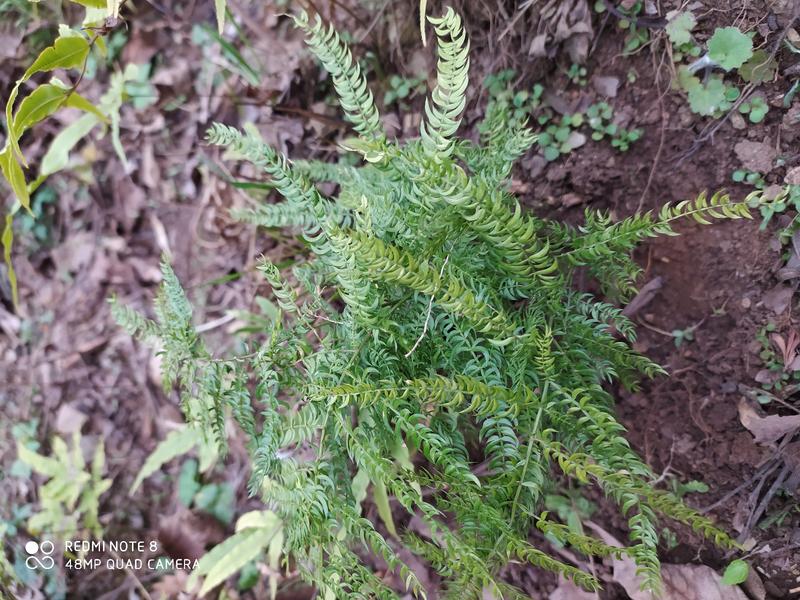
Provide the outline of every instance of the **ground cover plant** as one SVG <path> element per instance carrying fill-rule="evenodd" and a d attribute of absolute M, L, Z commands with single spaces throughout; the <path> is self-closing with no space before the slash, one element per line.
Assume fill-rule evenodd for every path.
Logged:
<path fill-rule="evenodd" d="M 437 39 L 429 22 L 417 16 L 440 15 L 447 3 L 282 0 L 174 3 L 0 1 L 0 89 L 11 116 L 0 130 L 4 228 L 0 296 L 0 597 L 268 598 L 302 600 L 327 596 L 312 586 L 332 550 L 371 580 L 362 589 L 411 598 L 404 563 L 431 600 L 459 592 L 456 554 L 464 547 L 485 564 L 491 578 L 481 596 L 623 600 L 646 597 L 650 569 L 637 572 L 638 540 L 628 540 L 636 505 L 625 511 L 589 472 L 585 481 L 564 474 L 556 459 L 538 456 L 545 435 L 535 436 L 530 461 L 541 481 L 522 473 L 540 401 L 544 426 L 567 453 L 594 444 L 590 434 L 574 443 L 567 425 L 598 404 L 626 428 L 620 434 L 652 472 L 633 477 L 690 505 L 742 545 L 717 545 L 661 512 L 653 511 L 663 599 L 786 598 L 797 588 L 800 399 L 796 289 L 800 268 L 797 210 L 800 185 L 797 6 L 791 0 L 656 2 L 567 0 L 556 2 L 452 2 L 470 36 L 469 77 L 452 153 L 434 165 L 416 154 L 428 91 L 436 86 Z M 574 305 L 557 306 L 525 274 L 506 277 L 497 245 L 448 204 L 491 182 L 499 203 L 535 227 L 529 256 L 546 243 L 560 280 L 549 293 L 607 303 L 593 325 L 669 373 L 616 375 L 582 335 L 565 336 Z M 329 262 L 315 254 L 338 229 L 344 236 L 374 238 L 427 264 L 445 288 L 452 274 L 493 311 L 502 310 L 517 329 L 505 348 L 446 303 L 445 289 L 419 293 L 401 284 L 379 282 L 337 248 Z M 631 246 L 639 274 L 626 285 L 614 252 L 579 260 L 566 235 L 613 225 L 724 188 L 750 204 L 752 218 L 704 226 L 687 217 L 669 223 L 680 236 L 656 235 Z M 308 50 L 292 16 L 302 8 L 336 26 L 373 93 L 386 149 L 358 136 L 341 111 L 333 79 Z M 294 517 L 262 491 L 265 484 L 291 485 L 286 466 L 338 476 L 323 488 L 336 541 L 310 530 L 305 545 L 290 531 Z M 327 221 L 283 200 L 271 175 L 242 152 L 267 145 L 320 194 Z M 353 458 L 331 422 L 343 414 L 364 446 L 437 512 L 409 511 L 388 483 Z M 439 378 L 466 388 L 466 377 L 513 394 L 506 407 L 478 414 L 470 394 L 454 409 L 454 394 L 419 390 Z M 584 408 L 554 420 L 551 413 L 574 379 L 564 361 L 580 350 L 590 354 L 577 368 L 609 376 L 580 396 Z M 543 399 L 535 358 L 520 358 L 541 334 L 527 313 L 545 314 L 557 371 Z M 533 140 L 503 176 L 487 174 L 492 140 L 527 129 Z M 508 538 L 594 578 L 601 592 L 581 592 L 572 580 L 509 551 Z M 114 322 L 126 305 L 158 324 L 141 344 Z M 273 464 L 260 489 L 252 467 L 267 430 L 280 436 Z M 393 415 L 405 410 L 444 441 L 441 459 Z M 511 534 L 461 507 L 465 493 L 507 519 L 516 504 Z M 66 540 L 134 541 L 146 551 L 74 550 Z M 360 408 L 355 393 L 377 382 L 393 386 L 399 395 Z M 338 281 L 356 275 L 367 300 L 380 299 L 357 321 L 358 304 Z M 355 514 L 378 533 L 371 550 L 344 522 Z M 205 133 L 215 121 L 230 127 L 231 145 L 208 144 Z M 512 450 L 501 465 L 488 437 L 501 427 Z M 351 396 L 329 406 L 317 397 L 341 380 Z M 592 557 L 578 547 L 581 540 L 623 549 Z M 187 301 L 191 319 L 175 318 L 165 296 Z M 278 362 L 255 358 L 276 336 Z M 481 482 L 455 497 L 459 473 Z M 446 528 L 464 545 L 451 551 L 438 528 Z M 429 556 L 437 551 L 454 566 L 451 575 Z M 275 385 L 262 382 L 267 362 L 280 377 Z M 519 279 L 529 285 L 520 291 L 495 287 Z M 373 359 L 367 353 L 388 340 L 394 346 Z M 456 334 L 461 355 L 445 361 Z M 506 481 L 512 500 L 496 507 Z M 388 565 L 380 538 L 399 560 Z M 440 187 L 455 172 L 456 193 Z M 321 381 L 336 360 L 335 382 Z M 340 568 L 327 584 L 343 587 Z M 497 222 L 484 211 L 477 224 Z"/>
<path fill-rule="evenodd" d="M 266 260 L 259 265 L 281 310 L 270 329 L 252 338 L 244 355 L 212 356 L 193 325 L 191 306 L 167 262 L 154 322 L 114 301 L 114 315 L 130 332 L 160 344 L 165 385 L 180 384 L 185 418 L 224 450 L 228 414 L 246 434 L 252 462 L 250 489 L 278 516 L 250 527 L 251 549 L 262 550 L 280 530 L 280 552 L 326 597 L 394 597 L 394 592 L 361 563 L 359 547 L 369 548 L 400 573 L 409 592 L 424 597 L 425 589 L 399 555 L 394 536 L 444 576 L 450 597 L 480 597 L 484 590 L 509 598 L 521 594 L 497 575 L 509 561 L 519 561 L 560 573 L 591 591 L 600 587 L 598 579 L 529 543 L 527 532 L 533 526 L 584 555 L 633 557 L 646 589 L 660 590 L 657 519 L 664 517 L 682 522 L 724 548 L 736 548 L 734 540 L 673 493 L 653 487 L 654 474 L 629 445 L 613 410 L 612 381 L 634 389 L 639 378 L 664 374 L 660 367 L 631 348 L 635 328 L 620 310 L 572 287 L 576 269 L 586 269 L 612 298 L 630 299 L 640 270 L 629 255 L 638 242 L 655 235 L 673 236 L 676 221 L 750 218 L 750 206 L 718 193 L 613 222 L 606 214 L 588 210 L 580 228 L 528 215 L 505 186 L 514 162 L 536 139 L 497 102 L 485 117 L 480 144 L 456 137 L 469 83 L 469 47 L 459 15 L 450 9 L 431 20 L 438 43 L 437 84 L 427 102 L 418 137 L 401 144 L 386 138 L 370 90 L 348 47 L 334 30 L 302 13 L 295 18 L 311 49 L 331 76 L 345 114 L 358 135 L 341 144 L 364 159 L 359 167 L 310 161 L 292 162 L 261 140 L 219 123 L 210 128 L 207 139 L 264 170 L 285 201 L 257 208 L 248 218 L 268 227 L 288 226 L 298 232 L 311 252 L 288 273 Z M 543 497 L 562 477 L 599 486 L 627 519 L 631 545 L 618 548 L 576 531 L 543 512 Z M 385 530 L 361 516 L 360 503 L 370 483 L 378 506 L 395 502 L 427 525 L 429 536 L 402 531 L 383 510 Z M 323 195 L 316 182 L 336 182 L 339 194 Z M 241 567 L 238 554 L 215 557 Z"/>

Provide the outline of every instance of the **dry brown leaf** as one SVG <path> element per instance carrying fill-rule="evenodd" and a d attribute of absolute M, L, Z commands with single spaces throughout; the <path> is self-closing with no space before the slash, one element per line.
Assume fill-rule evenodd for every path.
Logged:
<path fill-rule="evenodd" d="M 778 284 L 762 296 L 762 301 L 765 307 L 771 310 L 776 314 L 782 314 L 788 308 L 795 290 L 782 284 Z"/>
<path fill-rule="evenodd" d="M 582 589 L 575 584 L 570 580 L 560 577 L 558 587 L 549 595 L 549 600 L 597 600 L 598 596 L 594 593 Z"/>
<path fill-rule="evenodd" d="M 659 600 L 748 600 L 743 591 L 737 586 L 729 586 L 722 583 L 721 577 L 712 569 L 704 565 L 682 564 L 683 565 L 662 564 L 663 591 Z M 654 596 L 648 591 L 641 590 L 642 579 L 636 573 L 637 568 L 632 558 L 626 555 L 620 559 L 612 558 L 614 580 L 623 587 L 632 600 L 653 600 Z M 614 536 L 591 521 L 586 522 L 606 544 L 618 546 L 623 545 Z"/>
<path fill-rule="evenodd" d="M 770 415 L 765 417 L 761 417 L 749 401 L 743 398 L 739 403 L 738 407 L 740 420 L 743 426 L 752 433 L 756 442 L 764 444 L 769 443 L 773 443 L 785 435 L 800 429 L 800 415 L 780 416 L 782 415 Z"/>

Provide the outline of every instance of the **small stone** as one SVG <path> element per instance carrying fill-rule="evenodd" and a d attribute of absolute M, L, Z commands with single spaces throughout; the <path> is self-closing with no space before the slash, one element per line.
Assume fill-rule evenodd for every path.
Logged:
<path fill-rule="evenodd" d="M 741 305 L 743 309 L 748 309 L 751 307 L 752 303 L 751 299 L 747 297 L 743 297 L 741 301 Z"/>
<path fill-rule="evenodd" d="M 543 173 L 548 164 L 545 158 L 538 154 L 533 156 L 529 161 L 523 163 L 523 167 L 527 169 L 528 175 L 531 179 L 536 179 Z"/>
<path fill-rule="evenodd" d="M 569 171 L 564 165 L 555 165 L 548 169 L 546 177 L 548 181 L 555 182 L 563 180 L 567 175 Z"/>
<path fill-rule="evenodd" d="M 763 190 L 762 195 L 765 200 L 773 200 L 784 190 L 784 186 L 779 185 L 775 184 L 771 184 Z"/>
<path fill-rule="evenodd" d="M 771 171 L 777 154 L 775 148 L 764 142 L 756 142 L 745 140 L 739 142 L 734 146 L 734 150 L 743 167 L 751 171 L 762 173 L 767 173 Z"/>
<path fill-rule="evenodd" d="M 584 198 L 573 192 L 570 192 L 563 195 L 561 199 L 561 204 L 566 208 L 568 208 L 579 205 L 585 202 Z"/>
<path fill-rule="evenodd" d="M 737 130 L 742 130 L 746 128 L 746 123 L 742 115 L 737 112 L 731 113 L 730 121 L 733 128 Z"/>
<path fill-rule="evenodd" d="M 792 169 L 788 171 L 785 177 L 785 183 L 792 185 L 800 185 L 800 166 Z"/>
<path fill-rule="evenodd" d="M 56 430 L 63 434 L 71 434 L 80 431 L 87 418 L 86 414 L 80 411 L 71 404 L 62 404 L 57 414 L 55 426 Z"/>
<path fill-rule="evenodd" d="M 619 78 L 611 76 L 594 76 L 592 79 L 592 84 L 595 90 L 601 95 L 610 98 L 615 98 L 617 95 L 620 82 Z"/>

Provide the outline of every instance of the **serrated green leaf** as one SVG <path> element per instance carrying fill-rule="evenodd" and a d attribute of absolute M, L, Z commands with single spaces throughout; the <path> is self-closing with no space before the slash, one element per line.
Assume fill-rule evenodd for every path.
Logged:
<path fill-rule="evenodd" d="M 680 45 L 685 44 L 691 41 L 691 30 L 696 26 L 696 19 L 691 11 L 685 11 L 677 14 L 666 26 L 665 30 L 671 42 L 676 45 Z"/>
<path fill-rule="evenodd" d="M 725 100 L 725 85 L 720 79 L 712 79 L 705 85 L 700 84 L 688 90 L 688 97 L 691 110 L 696 113 L 704 116 L 713 115 L 720 107 Z"/>
<path fill-rule="evenodd" d="M 747 580 L 749 570 L 749 566 L 745 561 L 738 559 L 733 561 L 727 566 L 723 575 L 722 582 L 727 585 L 737 585 Z"/>
<path fill-rule="evenodd" d="M 356 507 L 360 513 L 361 506 L 367 495 L 367 491 L 370 481 L 368 472 L 364 469 L 359 469 L 351 482 L 351 489 L 356 503 Z"/>
<path fill-rule="evenodd" d="M 157 445 L 155 449 L 147 458 L 131 486 L 130 493 L 134 493 L 145 479 L 157 471 L 165 464 L 174 458 L 183 455 L 193 448 L 199 441 L 201 433 L 191 426 L 186 426 L 172 431 Z"/>
<path fill-rule="evenodd" d="M 280 526 L 281 522 L 277 514 L 269 510 L 263 510 L 261 511 L 251 511 L 243 515 L 237 520 L 235 528 L 236 532 L 251 528 L 265 528 L 272 529 Z"/>
<path fill-rule="evenodd" d="M 736 69 L 742 66 L 753 54 L 753 44 L 750 38 L 735 27 L 726 27 L 724 28 L 717 28 L 708 43 L 708 53 L 710 58 L 721 67 L 726 70 Z"/>
<path fill-rule="evenodd" d="M 280 566 L 280 557 L 283 551 L 283 544 L 284 540 L 283 529 L 280 529 L 271 540 L 267 552 L 267 557 L 268 565 L 273 572 L 277 574 Z M 277 593 L 278 577 L 274 574 L 269 575 L 270 596 L 271 600 L 275 600 Z"/>
<path fill-rule="evenodd" d="M 261 528 L 244 530 L 236 534 L 221 544 L 215 547 L 208 553 L 201 558 L 192 576 L 196 574 L 206 575 L 198 595 L 202 596 L 237 572 L 249 562 L 257 558 L 268 546 L 280 531 L 280 526 L 271 529 Z M 190 582 L 197 581 L 190 576 Z"/>
<path fill-rule="evenodd" d="M 107 0 L 71 0 L 72 2 L 88 8 L 98 8 L 107 9 Z"/>

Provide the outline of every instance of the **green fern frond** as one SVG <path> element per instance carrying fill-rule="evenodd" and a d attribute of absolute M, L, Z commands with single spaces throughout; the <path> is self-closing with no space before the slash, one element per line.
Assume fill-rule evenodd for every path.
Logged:
<path fill-rule="evenodd" d="M 468 42 L 459 16 L 450 9 L 432 21 L 439 42 L 438 78 L 416 140 L 387 141 L 365 78 L 341 37 L 331 28 L 302 14 L 294 19 L 332 77 L 346 115 L 361 136 L 341 143 L 363 164 L 290 161 L 273 148 L 228 126 L 213 124 L 207 135 L 210 143 L 230 148 L 264 171 L 285 201 L 240 211 L 239 217 L 262 226 L 299 229 L 306 249 L 285 273 L 266 260 L 257 266 L 269 285 L 262 286 L 281 311 L 237 356 L 214 357 L 193 325 L 191 306 L 168 265 L 152 320 L 112 302 L 112 313 L 131 332 L 159 344 L 166 388 L 179 383 L 185 419 L 220 451 L 225 450 L 227 421 L 232 418 L 244 434 L 252 465 L 249 491 L 277 513 L 282 524 L 282 550 L 324 598 L 391 598 L 395 593 L 358 558 L 366 551 L 380 555 L 410 593 L 422 598 L 426 593 L 397 548 L 360 511 L 372 501 L 387 529 L 438 573 L 449 596 L 478 597 L 486 590 L 512 598 L 521 593 L 501 580 L 500 571 L 508 562 L 525 562 L 562 575 L 593 591 L 600 587 L 596 578 L 529 544 L 531 526 L 589 556 L 632 556 L 648 589 L 659 589 L 658 517 L 675 518 L 722 547 L 736 547 L 730 537 L 675 496 L 653 488 L 653 472 L 631 446 L 613 408 L 615 383 L 634 388 L 642 376 L 660 376 L 664 370 L 632 348 L 636 330 L 616 301 L 633 295 L 641 267 L 630 257 L 637 244 L 656 235 L 674 235 L 678 220 L 748 219 L 749 207 L 765 200 L 759 195 L 738 203 L 719 193 L 614 222 L 609 214 L 588 211 L 580 228 L 554 222 L 525 211 L 507 183 L 513 164 L 535 139 L 500 103 L 492 106 L 478 142 L 457 138 L 468 84 Z M 630 546 L 616 549 L 542 516 L 544 498 L 566 478 L 598 486 L 617 503 L 629 530 Z M 597 279 L 606 299 L 576 291 L 573 283 L 578 266 Z M 430 533 L 426 539 L 412 535 L 405 525 L 412 514 Z"/>
<path fill-rule="evenodd" d="M 425 105 L 425 118 L 420 125 L 420 133 L 426 152 L 430 158 L 438 161 L 452 153 L 454 141 L 453 136 L 461 123 L 461 115 L 466 103 L 466 92 L 469 82 L 469 44 L 459 16 L 453 9 L 448 7 L 442 18 L 428 17 L 436 32 L 438 47 L 437 84 Z"/>
<path fill-rule="evenodd" d="M 385 136 L 381 128 L 380 119 L 372 94 L 357 62 L 353 58 L 349 49 L 332 26 L 325 27 L 318 15 L 312 25 L 307 13 L 303 11 L 293 19 L 296 25 L 305 32 L 307 45 L 331 75 L 343 110 L 347 118 L 361 135 L 383 141 Z"/>

